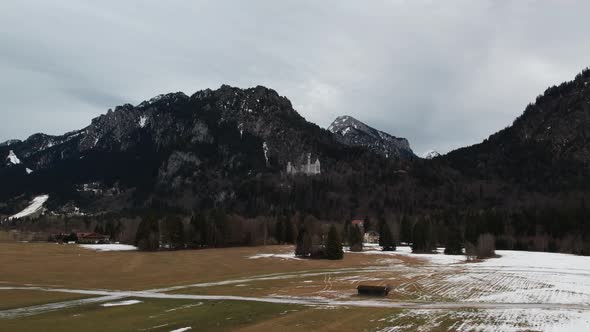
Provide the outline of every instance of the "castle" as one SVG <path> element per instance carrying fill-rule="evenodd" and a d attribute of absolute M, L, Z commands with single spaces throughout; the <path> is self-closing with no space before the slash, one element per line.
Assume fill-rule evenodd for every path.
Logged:
<path fill-rule="evenodd" d="M 307 153 L 307 163 L 299 166 L 299 167 L 295 166 L 289 161 L 287 165 L 287 174 L 295 174 L 302 173 L 306 175 L 319 175 L 321 172 L 321 165 L 318 157 L 314 163 L 311 163 L 311 153 Z"/>

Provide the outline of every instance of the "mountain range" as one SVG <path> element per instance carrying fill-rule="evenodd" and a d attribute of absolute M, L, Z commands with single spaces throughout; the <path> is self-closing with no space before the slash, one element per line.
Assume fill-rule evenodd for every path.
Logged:
<path fill-rule="evenodd" d="M 198 91 L 190 97 L 180 92 L 157 96 L 136 106 L 125 104 L 96 118 L 85 128 L 58 136 L 36 134 L 23 141 L 13 140 L 0 144 L 0 153 L 0 180 L 6 184 L 0 191 L 0 197 L 5 213 L 12 213 L 11 205 L 39 193 L 49 193 L 54 207 L 59 209 L 64 204 L 83 206 L 84 210 L 93 212 L 130 207 L 142 207 L 155 197 L 174 201 L 184 208 L 193 208 L 193 202 L 201 200 L 219 202 L 236 195 L 236 183 L 265 174 L 283 174 L 289 161 L 296 165 L 303 165 L 308 154 L 321 161 L 325 170 L 345 159 L 338 155 L 351 155 L 345 150 L 351 150 L 358 154 L 364 151 L 341 142 L 335 135 L 305 120 L 293 109 L 289 100 L 264 87 L 241 89 L 224 85 L 220 89 Z M 112 195 L 116 191 L 118 204 L 112 205 Z M 90 191 L 82 189 L 92 187 Z"/>
<path fill-rule="evenodd" d="M 558 211 L 585 211 L 590 184 L 590 72 L 587 68 L 572 81 L 549 88 L 524 110 L 512 125 L 492 135 L 481 143 L 442 155 L 432 152 L 420 158 L 415 156 L 408 141 L 375 129 L 350 116 L 337 117 L 327 130 L 307 121 L 294 110 L 290 101 L 273 90 L 260 86 L 246 90 L 225 85 L 216 90 L 203 90 L 188 96 L 180 92 L 161 95 L 136 105 L 121 105 L 96 118 L 85 128 L 58 136 L 36 134 L 23 141 L 13 140 L 0 144 L 0 219 L 18 213 L 35 197 L 49 195 L 45 207 L 54 214 L 83 214 L 87 216 L 116 212 L 132 214 L 145 209 L 169 209 L 185 214 L 216 208 L 247 217 L 283 214 L 312 215 L 321 220 L 339 221 L 359 216 L 400 220 L 406 216 L 434 219 L 438 222 L 451 223 L 485 211 L 506 227 L 524 218 L 526 227 L 516 232 L 522 236 L 555 228 L 555 221 L 543 219 Z M 559 227 L 580 229 L 578 222 Z"/>

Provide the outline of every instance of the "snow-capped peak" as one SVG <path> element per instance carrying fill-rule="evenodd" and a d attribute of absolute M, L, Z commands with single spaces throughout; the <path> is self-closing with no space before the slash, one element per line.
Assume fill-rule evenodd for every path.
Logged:
<path fill-rule="evenodd" d="M 441 154 L 438 152 L 434 150 L 430 150 L 424 153 L 423 152 L 422 158 L 427 159 L 432 159 L 440 156 Z"/>
<path fill-rule="evenodd" d="M 17 157 L 13 151 L 14 150 L 10 150 L 7 159 L 9 162 L 16 165 L 21 163 L 20 159 Z"/>
<path fill-rule="evenodd" d="M 334 137 L 342 143 L 349 145 L 366 147 L 388 158 L 391 156 L 397 157 L 404 156 L 412 156 L 413 153 L 406 139 L 396 137 L 384 132 L 371 127 L 351 116 L 346 115 L 337 117 L 327 129 L 334 134 Z"/>

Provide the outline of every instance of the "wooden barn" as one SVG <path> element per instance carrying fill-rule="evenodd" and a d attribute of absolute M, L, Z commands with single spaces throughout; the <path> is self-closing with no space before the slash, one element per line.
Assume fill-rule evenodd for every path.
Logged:
<path fill-rule="evenodd" d="M 357 290 L 359 295 L 378 296 L 386 296 L 389 294 L 390 288 L 389 286 L 385 286 L 363 285 L 358 285 Z"/>

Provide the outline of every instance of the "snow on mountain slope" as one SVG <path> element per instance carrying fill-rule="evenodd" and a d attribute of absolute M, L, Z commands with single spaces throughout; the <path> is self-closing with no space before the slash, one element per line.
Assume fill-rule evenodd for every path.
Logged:
<path fill-rule="evenodd" d="M 48 200 L 49 196 L 50 195 L 41 195 L 36 197 L 31 201 L 30 205 L 20 212 L 8 218 L 11 219 L 16 219 L 25 217 L 33 214 L 39 211 L 43 208 L 43 204 Z"/>
<path fill-rule="evenodd" d="M 422 154 L 422 158 L 425 159 L 432 159 L 440 156 L 442 155 L 438 152 L 434 150 L 430 150 Z"/>
<path fill-rule="evenodd" d="M 410 157 L 414 155 L 410 147 L 408 140 L 404 138 L 399 138 L 373 128 L 350 116 L 338 116 L 328 128 L 340 142 L 348 145 L 365 147 L 388 158 L 391 157 L 399 158 Z"/>
<path fill-rule="evenodd" d="M 10 150 L 7 159 L 9 162 L 15 165 L 19 164 L 21 163 L 20 159 L 16 156 L 13 150 Z"/>

